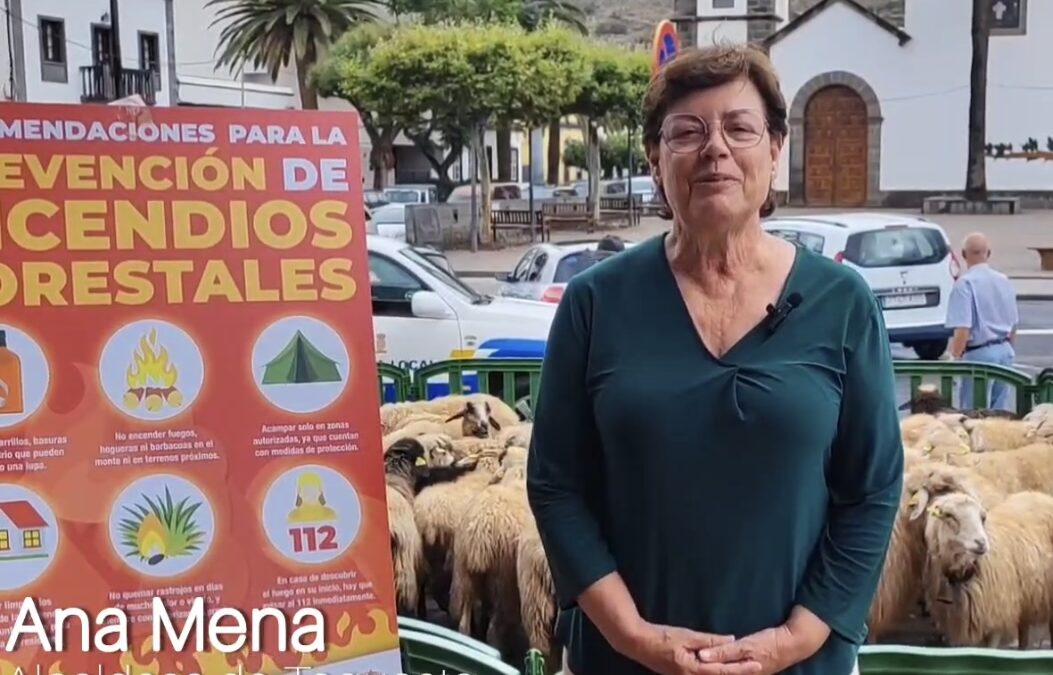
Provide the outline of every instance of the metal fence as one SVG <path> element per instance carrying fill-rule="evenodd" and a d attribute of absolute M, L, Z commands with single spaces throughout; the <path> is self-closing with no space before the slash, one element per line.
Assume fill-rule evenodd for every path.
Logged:
<path fill-rule="evenodd" d="M 387 403 L 411 400 L 425 400 L 454 393 L 490 393 L 513 406 L 525 402 L 533 410 L 541 380 L 541 359 L 501 359 L 460 359 L 434 362 L 414 371 L 403 370 L 389 364 L 380 364 L 380 388 L 382 401 Z M 939 362 L 899 360 L 893 363 L 897 378 L 908 378 L 911 393 L 924 383 L 935 383 L 945 401 L 951 405 L 954 401 L 955 381 L 971 380 L 973 396 L 972 407 L 985 408 L 990 404 L 990 385 L 998 381 L 1010 387 L 1016 412 L 1023 416 L 1038 403 L 1053 403 L 1053 368 L 1034 376 L 1014 368 L 995 365 L 961 362 Z"/>

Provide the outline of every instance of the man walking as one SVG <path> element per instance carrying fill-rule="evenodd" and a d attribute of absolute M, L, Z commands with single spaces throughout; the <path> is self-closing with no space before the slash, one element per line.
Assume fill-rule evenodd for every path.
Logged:
<path fill-rule="evenodd" d="M 991 251 L 987 237 L 981 233 L 972 233 L 962 243 L 962 254 L 967 270 L 955 283 L 949 299 L 946 326 L 954 330 L 949 350 L 952 357 L 965 361 L 1012 366 L 1015 358 L 1014 341 L 1019 318 L 1015 290 L 1006 275 L 993 269 L 989 263 Z M 1009 387 L 1002 382 L 992 382 L 989 403 L 990 408 L 1008 409 Z M 972 380 L 963 379 L 961 389 L 961 408 L 973 408 Z"/>

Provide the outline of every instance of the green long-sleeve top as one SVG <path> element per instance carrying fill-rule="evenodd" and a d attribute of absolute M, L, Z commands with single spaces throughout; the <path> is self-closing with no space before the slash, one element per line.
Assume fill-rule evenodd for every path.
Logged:
<path fill-rule="evenodd" d="M 806 606 L 832 628 L 830 638 L 815 656 L 784 672 L 796 675 L 849 675 L 866 634 L 866 618 L 880 576 L 902 488 L 903 454 L 895 398 L 890 348 L 882 314 L 870 289 L 855 271 L 799 247 L 781 297 L 797 292 L 802 301 L 773 332 L 763 321 L 719 359 L 700 340 L 675 281 L 660 234 L 572 278 L 558 307 L 546 349 L 528 463 L 528 494 L 553 575 L 560 611 L 556 633 L 569 650 L 569 666 L 576 675 L 640 675 L 650 672 L 614 651 L 575 602 L 584 589 L 611 572 L 620 572 L 645 620 L 740 637 L 784 622 L 795 604 Z"/>

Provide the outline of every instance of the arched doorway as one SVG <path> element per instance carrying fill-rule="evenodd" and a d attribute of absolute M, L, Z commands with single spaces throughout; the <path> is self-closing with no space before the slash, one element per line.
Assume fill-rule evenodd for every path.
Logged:
<path fill-rule="evenodd" d="M 808 99 L 804 116 L 804 199 L 807 206 L 859 207 L 866 204 L 868 192 L 868 112 L 866 103 L 856 91 L 845 85 L 833 85 L 820 89 Z"/>

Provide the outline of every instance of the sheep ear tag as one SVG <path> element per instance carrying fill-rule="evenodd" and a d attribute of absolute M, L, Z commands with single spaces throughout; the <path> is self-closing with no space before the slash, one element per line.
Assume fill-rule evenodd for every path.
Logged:
<path fill-rule="evenodd" d="M 929 514 L 934 517 L 938 518 L 942 518 L 943 516 L 941 509 L 937 506 L 933 506 L 928 509 Z"/>
<path fill-rule="evenodd" d="M 415 463 L 417 467 L 418 466 L 425 466 L 427 465 L 427 461 L 422 457 L 418 457 Z"/>

